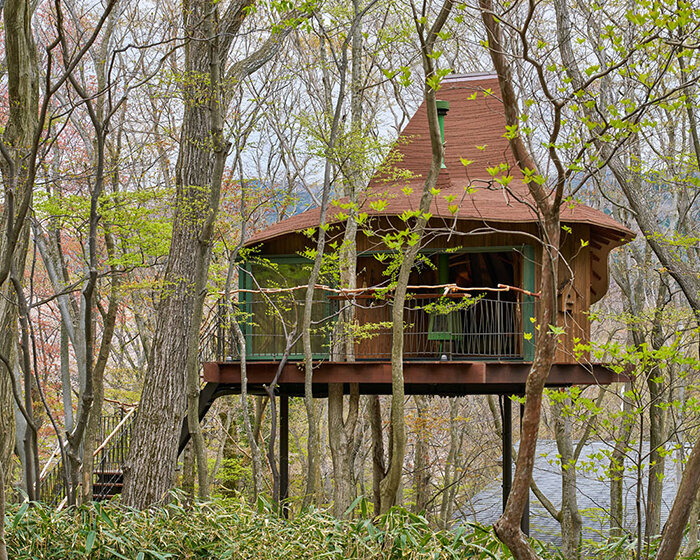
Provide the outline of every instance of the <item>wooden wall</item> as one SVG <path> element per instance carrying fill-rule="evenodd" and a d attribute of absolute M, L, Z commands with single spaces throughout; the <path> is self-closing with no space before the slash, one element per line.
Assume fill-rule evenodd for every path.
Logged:
<path fill-rule="evenodd" d="M 577 339 L 584 342 L 589 341 L 590 325 L 587 313 L 593 298 L 599 299 L 607 286 L 607 255 L 611 247 L 605 248 L 605 237 L 585 224 L 572 224 L 570 232 L 562 231 L 561 263 L 559 269 L 559 301 L 558 324 L 565 329 L 556 358 L 559 363 L 577 363 L 574 350 Z M 426 250 L 447 249 L 503 248 L 527 244 L 534 245 L 536 266 L 535 291 L 539 291 L 542 249 L 530 236 L 538 236 L 536 224 L 489 223 L 488 233 L 473 233 L 486 230 L 485 224 L 472 221 L 459 221 L 454 228 L 443 220 L 433 219 L 429 224 L 424 246 Z M 267 256 L 298 255 L 306 248 L 315 246 L 315 240 L 298 233 L 294 233 L 270 240 L 260 246 L 260 253 Z M 377 285 L 387 278 L 382 275 L 383 264 L 368 255 L 358 263 L 358 287 Z M 386 250 L 380 235 L 369 235 L 358 232 L 357 245 L 358 253 L 380 252 Z M 372 229 L 380 232 L 400 229 L 403 224 L 396 218 L 374 218 Z M 372 321 L 390 320 L 383 310 L 358 310 L 358 320 L 365 316 L 373 316 Z M 385 333 L 365 344 L 378 350 L 390 342 Z M 342 239 L 342 226 L 336 225 L 329 229 L 330 241 Z M 592 284 L 598 290 L 592 295 Z M 437 284 L 437 277 L 429 279 Z M 383 316 L 377 320 L 377 314 Z"/>

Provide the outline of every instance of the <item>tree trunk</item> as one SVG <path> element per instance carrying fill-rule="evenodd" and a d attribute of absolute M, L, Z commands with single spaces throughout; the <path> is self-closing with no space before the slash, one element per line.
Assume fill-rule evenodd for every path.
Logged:
<path fill-rule="evenodd" d="M 73 427 L 72 390 L 71 374 L 70 369 L 69 341 L 65 325 L 61 322 L 61 335 L 60 358 L 61 378 L 62 398 L 64 417 L 64 425 L 67 431 L 71 431 Z"/>
<path fill-rule="evenodd" d="M 194 443 L 190 440 L 185 447 L 183 452 L 182 467 L 182 489 L 188 497 L 189 500 L 194 500 L 195 494 L 196 463 L 192 448 Z"/>
<path fill-rule="evenodd" d="M 414 483 L 415 503 L 413 508 L 415 513 L 420 513 L 425 511 L 428 505 L 431 474 L 428 441 L 428 423 L 426 419 L 426 413 L 428 406 L 427 398 L 422 395 L 415 395 L 414 400 L 417 410 L 415 431 L 414 474 Z M 452 437 L 452 431 L 457 428 L 450 423 L 450 434 Z"/>
<path fill-rule="evenodd" d="M 623 397 L 623 417 L 621 431 L 616 437 L 613 451 L 610 458 L 609 470 L 610 474 L 610 536 L 617 537 L 624 535 L 624 487 L 623 482 L 625 474 L 625 459 L 635 421 L 632 411 L 632 404 L 629 399 Z M 629 384 L 625 383 L 623 392 L 629 391 Z"/>
<path fill-rule="evenodd" d="M 8 560 L 5 538 L 5 513 L 6 505 L 5 482 L 4 462 L 0 461 L 0 560 Z"/>
<path fill-rule="evenodd" d="M 39 74 L 37 53 L 32 32 L 32 18 L 33 4 L 28 0 L 7 0 L 4 5 L 4 24 L 9 116 L 2 137 L 4 148 L 0 160 L 5 192 L 2 216 L 2 226 L 3 234 L 0 240 L 0 259 L 2 271 L 0 278 L 0 288 L 2 295 L 0 306 L 0 354 L 8 359 L 10 369 L 0 374 L 0 461 L 4 465 L 10 465 L 15 442 L 14 401 L 11 381 L 17 340 L 17 309 L 10 285 L 5 282 L 12 267 L 22 276 L 28 247 L 29 230 L 21 213 L 26 202 L 27 209 L 32 196 L 33 182 L 28 176 L 28 158 L 32 157 L 34 141 L 38 125 L 39 87 Z M 11 230 L 17 235 L 13 240 Z"/>
<path fill-rule="evenodd" d="M 223 169 L 228 148 L 223 138 L 223 119 L 227 101 L 222 94 L 222 84 L 233 84 L 255 72 L 271 59 L 294 26 L 288 25 L 265 41 L 258 50 L 231 65 L 225 73 L 220 66 L 226 61 L 233 41 L 251 10 L 254 0 L 231 2 L 219 20 L 220 3 L 209 0 L 187 0 L 183 6 L 185 33 L 185 78 L 182 93 L 185 105 L 176 172 L 176 206 L 170 250 L 160 299 L 156 311 L 156 328 L 138 415 L 134 427 L 130 456 L 125 469 L 124 503 L 141 509 L 163 500 L 167 491 L 172 487 L 179 431 L 188 400 L 189 384 L 189 423 L 194 429 L 194 441 L 198 440 L 197 429 L 193 424 L 193 364 L 197 359 L 193 337 L 199 331 L 214 225 L 218 210 Z M 200 452 L 200 467 L 204 474 L 203 456 Z"/>
<path fill-rule="evenodd" d="M 309 435 L 308 440 L 308 467 L 306 481 L 306 489 L 303 503 L 306 507 L 316 497 L 318 476 L 320 475 L 320 459 L 319 444 L 320 434 L 313 394 L 313 360 L 311 340 L 311 323 L 315 286 L 318 280 L 326 244 L 326 215 L 330 199 L 334 170 L 337 166 L 334 156 L 341 131 L 342 112 L 345 100 L 347 61 L 347 44 L 344 44 L 340 59 L 337 61 L 340 78 L 338 86 L 335 107 L 331 106 L 330 100 L 333 93 L 327 73 L 327 66 L 323 63 L 326 109 L 333 114 L 326 147 L 322 195 L 316 252 L 305 295 L 302 329 L 305 375 L 304 400 L 306 409 Z M 324 37 L 320 43 L 320 59 L 325 60 L 326 54 Z"/>
<path fill-rule="evenodd" d="M 450 409 L 450 445 L 444 468 L 443 494 L 442 495 L 439 516 L 439 526 L 444 530 L 448 529 L 452 516 L 452 508 L 450 502 L 450 488 L 453 484 L 455 480 L 457 456 L 459 452 L 459 440 L 455 426 L 458 410 L 458 399 L 452 398 L 449 405 Z"/>
<path fill-rule="evenodd" d="M 700 511 L 700 492 L 696 497 L 690 513 L 689 523 L 687 537 L 687 541 L 683 556 L 689 558 L 694 555 L 698 548 L 698 534 Z"/>
<path fill-rule="evenodd" d="M 556 355 L 558 337 L 549 327 L 557 325 L 557 296 L 560 238 L 560 209 L 566 173 L 559 163 L 557 167 L 557 178 L 553 189 L 543 187 L 543 183 L 531 180 L 527 184 L 540 216 L 540 237 L 542 241 L 542 257 L 540 283 L 540 307 L 538 320 L 541 330 L 535 342 L 535 353 L 532 365 L 526 381 L 524 413 L 522 419 L 520 444 L 512 488 L 503 514 L 494 526 L 497 535 L 508 547 L 517 560 L 536 559 L 537 555 L 520 528 L 522 516 L 529 498 L 540 421 L 543 389 Z M 512 75 L 506 59 L 499 21 L 494 13 L 491 0 L 480 0 L 479 4 L 483 23 L 487 33 L 489 52 L 498 76 L 504 107 L 506 126 L 511 127 L 517 133 L 509 136 L 510 148 L 521 170 L 536 174 L 545 179 L 538 171 L 538 166 L 527 149 L 519 133 L 518 104 L 512 82 Z M 554 119 L 561 119 L 561 112 L 555 112 Z"/>
<path fill-rule="evenodd" d="M 356 206 L 359 191 L 362 186 L 362 170 L 364 162 L 359 160 L 360 155 L 354 146 L 362 140 L 362 30 L 359 0 L 352 0 L 354 14 L 352 28 L 351 57 L 352 62 L 350 90 L 351 115 L 349 157 L 348 162 L 341 167 L 344 179 L 344 194 L 349 198 L 350 208 L 340 249 L 339 270 L 341 287 L 351 290 L 356 288 L 357 251 L 356 246 L 357 227 Z M 359 386 L 351 383 L 346 420 L 344 410 L 344 387 L 335 385 L 329 385 L 328 402 L 328 430 L 334 474 L 334 514 L 340 518 L 349 507 L 356 494 L 354 466 L 357 451 L 356 432 L 359 410 Z M 338 357 L 348 362 L 355 362 L 355 341 L 351 331 L 355 316 L 354 309 L 355 299 L 349 298 L 341 301 L 346 308 L 340 315 L 337 332 L 338 340 L 336 345 Z"/>
<path fill-rule="evenodd" d="M 666 423 L 668 405 L 668 383 L 661 368 L 655 364 L 648 373 L 646 378 L 650 401 L 649 410 L 649 443 L 650 447 L 649 456 L 649 469 L 647 485 L 647 503 L 645 521 L 645 538 L 648 543 L 651 538 L 661 533 L 661 512 L 665 463 Z M 664 302 L 667 297 L 667 290 L 662 282 L 658 292 L 651 335 L 651 346 L 654 351 L 658 351 L 663 347 L 664 343 L 662 328 Z"/>
<path fill-rule="evenodd" d="M 425 79 L 424 96 L 426 105 L 431 146 L 431 164 L 424 184 L 419 206 L 419 215 L 411 229 L 412 244 L 401 248 L 401 262 L 394 292 L 392 312 L 392 337 L 391 360 L 392 389 L 390 418 L 391 418 L 390 458 L 387 473 L 380 485 L 381 512 L 385 513 L 394 505 L 401 480 L 406 444 L 404 405 L 405 398 L 403 372 L 404 325 L 403 321 L 408 281 L 420 248 L 435 187 L 444 157 L 444 147 L 438 118 L 436 92 L 430 84 L 430 80 L 435 79 L 435 62 L 432 56 L 435 42 L 450 14 L 453 6 L 453 0 L 445 0 L 432 26 L 427 31 L 425 22 L 415 22 L 421 38 L 421 56 Z"/>
<path fill-rule="evenodd" d="M 563 401 L 558 398 L 554 400 L 552 408 L 554 416 L 555 434 L 561 467 L 562 487 L 562 498 L 560 514 L 560 519 L 562 539 L 562 554 L 568 560 L 577 560 L 580 556 L 580 552 L 582 525 L 582 520 L 577 502 L 576 477 L 577 468 L 574 453 L 572 438 L 572 419 L 570 414 L 565 411 L 566 405 L 570 405 L 572 399 L 568 397 Z"/>
<path fill-rule="evenodd" d="M 11 464 L 12 457 L 16 442 L 15 403 L 13 396 L 12 379 L 17 358 L 15 349 L 16 345 L 17 320 L 16 305 L 15 299 L 12 294 L 12 289 L 9 283 L 0 289 L 2 294 L 0 305 L 0 352 L 8 361 L 9 368 L 4 365 L 0 365 L 0 461 L 4 464 Z"/>
<path fill-rule="evenodd" d="M 656 560 L 670 560 L 674 559 L 681 545 L 684 531 L 700 484 L 700 440 L 695 445 L 687 461 L 672 508 L 663 530 L 661 542 L 657 553 Z"/>
<path fill-rule="evenodd" d="M 245 433 L 251 450 L 252 466 L 253 496 L 253 501 L 257 498 L 262 489 L 263 475 L 262 471 L 263 466 L 260 448 L 253 430 L 250 419 L 250 413 L 248 404 L 247 381 L 247 350 L 245 337 L 236 318 L 230 321 L 237 339 L 240 353 L 241 381 L 241 390 L 240 399 Z"/>
<path fill-rule="evenodd" d="M 372 453 L 372 497 L 375 514 L 379 512 L 381 508 L 380 484 L 386 473 L 384 443 L 381 412 L 381 403 L 378 395 L 370 395 L 368 405 L 369 422 L 371 431 Z"/>
<path fill-rule="evenodd" d="M 339 518 L 343 516 L 354 499 L 356 493 L 354 471 L 355 447 L 354 443 L 359 409 L 359 388 L 357 384 L 352 384 L 348 405 L 347 418 L 344 418 L 344 393 L 342 384 L 329 384 L 328 391 L 328 429 L 334 476 L 334 503 L 333 507 L 334 515 Z"/>
<path fill-rule="evenodd" d="M 92 372 L 93 380 L 93 403 L 89 416 L 83 443 L 82 488 L 82 503 L 88 502 L 93 499 L 94 452 L 102 416 L 104 397 L 104 375 L 111 348 L 111 342 L 114 334 L 118 309 L 120 301 L 119 294 L 120 276 L 116 268 L 112 266 L 111 275 L 111 287 L 107 312 L 103 318 L 103 331 L 98 356 Z M 111 260 L 114 256 L 114 241 L 111 234 L 106 231 L 105 238 L 108 254 Z"/>
<path fill-rule="evenodd" d="M 183 6 L 186 35 L 189 39 L 185 48 L 186 75 L 192 80 L 202 82 L 197 86 L 190 84 L 184 88 L 185 107 L 176 172 L 176 206 L 171 245 L 160 299 L 156 312 L 156 327 L 141 400 L 135 423 L 129 459 L 125 469 L 124 504 L 141 509 L 164 501 L 173 483 L 173 475 L 177 459 L 177 443 L 183 417 L 187 405 L 188 367 L 196 356 L 188 358 L 192 350 L 191 339 L 193 331 L 198 331 L 201 317 L 196 315 L 204 295 L 196 290 L 201 287 L 201 275 L 208 270 L 208 246 L 210 238 L 201 236 L 206 226 L 217 214 L 219 197 L 212 182 L 214 172 L 211 146 L 221 141 L 212 137 L 212 117 L 208 97 L 219 99 L 218 93 L 210 89 L 211 39 L 207 22 L 215 8 L 210 0 L 192 0 Z M 204 100 L 200 94 L 201 90 L 209 92 Z"/>

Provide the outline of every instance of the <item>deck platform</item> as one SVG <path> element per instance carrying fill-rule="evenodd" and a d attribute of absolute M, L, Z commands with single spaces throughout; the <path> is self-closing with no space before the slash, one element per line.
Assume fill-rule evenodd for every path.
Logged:
<path fill-rule="evenodd" d="M 404 381 L 406 394 L 453 396 L 473 394 L 493 394 L 504 395 L 523 394 L 528 373 L 531 367 L 531 362 L 445 361 L 404 361 Z M 315 397 L 327 397 L 328 383 L 343 383 L 347 386 L 352 383 L 358 383 L 361 394 L 391 394 L 391 362 L 385 361 L 331 362 L 323 361 L 315 364 L 313 383 Z M 605 385 L 629 380 L 626 376 L 617 374 L 601 364 L 578 364 L 558 363 L 553 366 L 547 381 L 547 387 L 565 387 L 573 385 Z M 204 364 L 204 382 L 218 384 L 228 394 L 240 392 L 241 367 L 239 361 L 231 362 L 210 362 Z M 248 361 L 247 366 L 248 393 L 253 394 L 265 394 L 264 386 L 268 386 L 273 382 L 280 361 Z M 301 362 L 288 362 L 283 368 L 278 380 L 278 393 L 290 396 L 304 396 L 304 370 Z"/>
<path fill-rule="evenodd" d="M 509 395 L 524 395 L 526 379 L 532 364 L 524 361 L 404 361 L 404 390 L 407 395 L 459 396 L 473 394 L 500 394 L 503 447 L 503 465 L 512 465 L 512 433 L 511 406 L 505 406 Z M 327 398 L 329 383 L 343 383 L 347 393 L 352 383 L 357 383 L 361 394 L 391 394 L 391 363 L 387 361 L 367 361 L 345 362 L 320 361 L 314 364 L 313 397 Z M 288 510 L 289 482 L 289 397 L 304 396 L 304 363 L 292 361 L 285 364 L 279 375 L 276 392 L 279 396 L 279 450 L 280 484 L 278 500 L 282 504 L 285 515 Z M 215 400 L 224 395 L 241 394 L 241 364 L 237 361 L 204 363 L 204 384 L 199 399 L 199 417 L 201 421 Z M 603 364 L 582 364 L 556 363 L 551 370 L 545 386 L 552 388 L 576 385 L 606 385 L 629 380 L 627 375 L 617 374 Z M 264 387 L 269 387 L 277 373 L 281 362 L 252 360 L 247 363 L 247 389 L 249 394 L 267 394 Z M 511 485 L 511 472 L 508 466 L 504 471 L 503 495 L 504 507 Z M 188 422 L 184 418 L 179 449 L 181 453 L 189 439 Z M 523 517 L 523 529 L 527 532 L 529 516 Z"/>

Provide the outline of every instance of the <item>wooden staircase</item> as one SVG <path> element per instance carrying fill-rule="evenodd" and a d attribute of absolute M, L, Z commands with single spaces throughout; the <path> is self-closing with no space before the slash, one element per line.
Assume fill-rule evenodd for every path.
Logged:
<path fill-rule="evenodd" d="M 94 453 L 93 500 L 98 501 L 107 500 L 121 493 L 124 484 L 123 467 L 128 456 L 132 427 L 134 421 L 136 408 L 132 407 L 115 416 L 106 416 L 102 417 L 100 433 L 98 438 L 99 444 Z M 49 467 L 45 467 L 41 477 L 41 488 L 40 501 L 62 507 L 66 502 L 66 486 L 63 462 L 59 459 Z M 215 383 L 206 383 L 200 392 L 199 405 L 199 417 L 200 423 L 216 398 L 229 392 L 227 388 Z M 184 418 L 178 446 L 178 454 L 182 453 L 190 437 L 186 418 Z"/>
<path fill-rule="evenodd" d="M 96 470 L 94 474 L 93 491 L 93 496 L 95 501 L 108 500 L 121 493 L 123 486 L 123 473 L 121 470 L 109 471 L 98 471 Z"/>
<path fill-rule="evenodd" d="M 121 492 L 123 485 L 123 465 L 127 457 L 135 411 L 135 407 L 123 411 L 117 415 L 103 416 L 98 437 L 99 444 L 93 455 L 94 472 L 93 487 L 93 500 L 100 501 L 108 499 Z M 45 469 L 41 479 L 41 501 L 61 507 L 66 503 L 66 485 L 63 461 L 59 459 L 50 469 Z"/>

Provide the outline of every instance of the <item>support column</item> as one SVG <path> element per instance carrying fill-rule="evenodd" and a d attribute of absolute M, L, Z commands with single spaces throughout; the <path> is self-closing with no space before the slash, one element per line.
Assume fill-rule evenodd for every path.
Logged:
<path fill-rule="evenodd" d="M 525 535 L 529 536 L 530 532 L 530 507 L 529 488 L 528 490 L 528 495 L 525 507 L 521 521 L 521 530 Z M 522 434 L 522 424 L 524 413 L 524 404 L 520 404 L 520 434 Z M 534 471 L 533 474 L 534 477 Z"/>
<path fill-rule="evenodd" d="M 502 420 L 502 469 L 503 475 L 502 488 L 503 492 L 502 501 L 503 511 L 505 511 L 506 504 L 512 487 L 512 409 L 510 399 L 505 395 L 500 395 L 500 400 Z"/>
<path fill-rule="evenodd" d="M 289 398 L 287 394 L 282 393 L 279 397 L 280 407 L 280 429 L 279 452 L 280 457 L 279 461 L 280 469 L 280 502 L 282 509 L 283 516 L 288 519 L 289 509 L 289 505 L 288 501 L 289 495 Z"/>

